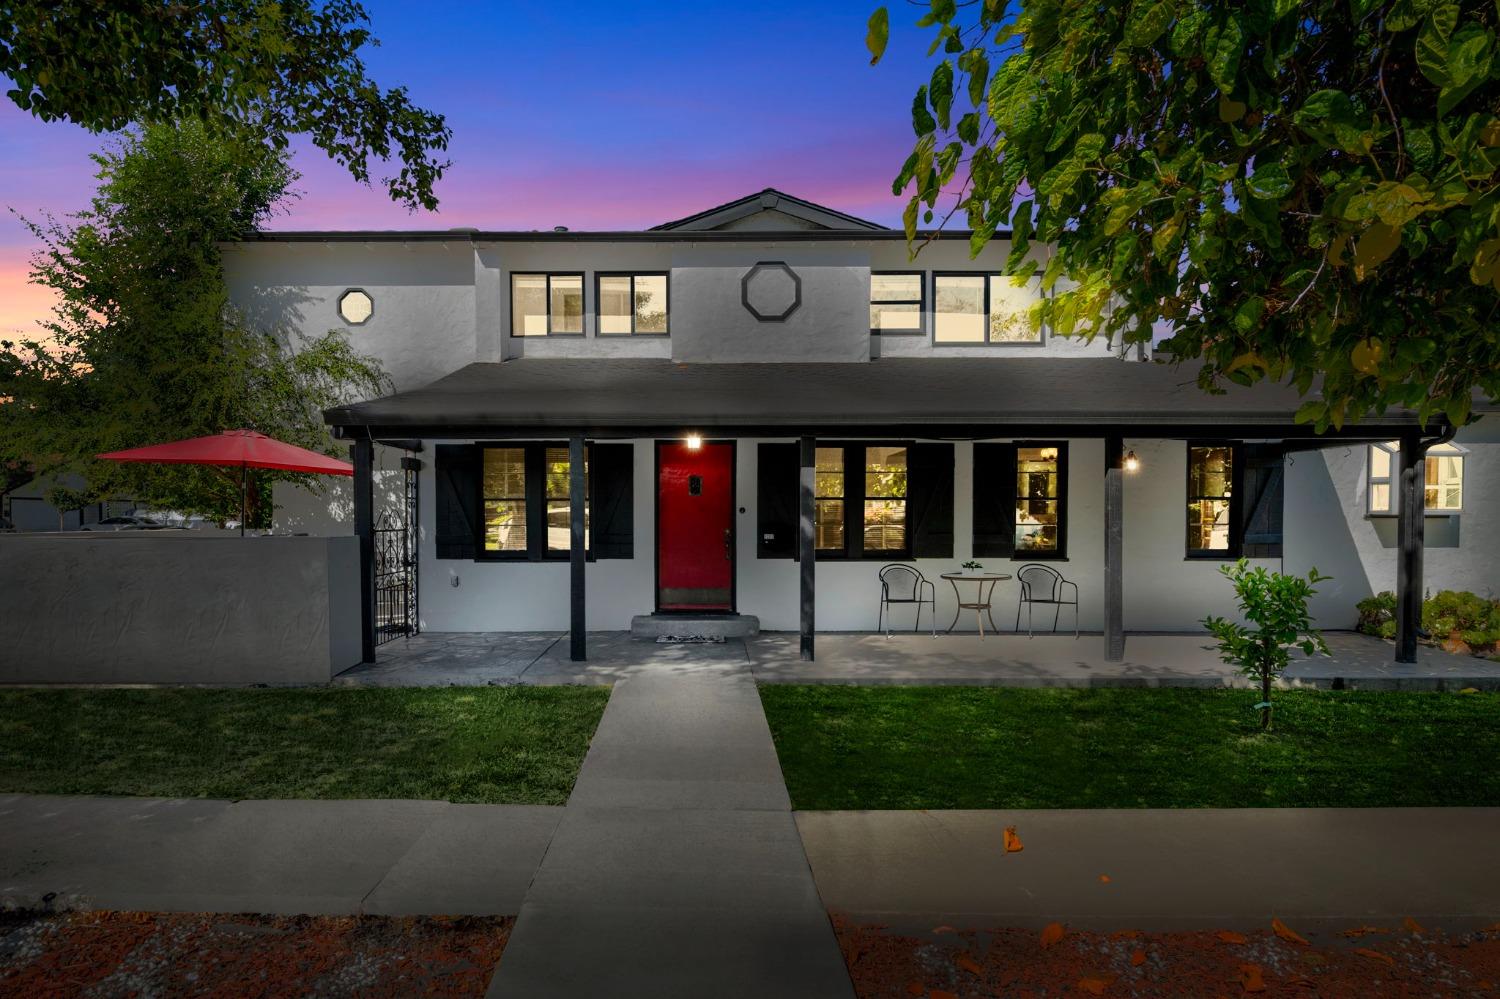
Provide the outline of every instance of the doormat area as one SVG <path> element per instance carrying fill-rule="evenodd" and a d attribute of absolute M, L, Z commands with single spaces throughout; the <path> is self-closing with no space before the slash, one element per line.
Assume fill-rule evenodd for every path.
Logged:
<path fill-rule="evenodd" d="M 665 645 L 686 644 L 725 644 L 727 639 L 721 635 L 664 635 L 656 638 L 656 643 Z"/>

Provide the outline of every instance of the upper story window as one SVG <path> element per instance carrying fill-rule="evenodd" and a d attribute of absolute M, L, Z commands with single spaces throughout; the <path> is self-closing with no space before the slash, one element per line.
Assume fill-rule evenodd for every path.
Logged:
<path fill-rule="evenodd" d="M 920 272 L 871 272 L 870 330 L 875 333 L 921 333 L 923 329 L 923 314 L 925 310 L 924 275 Z"/>
<path fill-rule="evenodd" d="M 1424 508 L 1429 512 L 1449 513 L 1462 511 L 1465 449 L 1450 442 L 1428 448 L 1424 463 Z M 1396 484 L 1399 471 L 1400 441 L 1392 441 L 1369 445 L 1367 503 L 1368 513 L 1375 515 L 1395 514 L 1398 509 Z"/>
<path fill-rule="evenodd" d="M 1233 552 L 1232 523 L 1233 519 L 1234 448 L 1230 443 L 1188 446 L 1187 529 L 1187 555 L 1192 556 L 1230 556 Z"/>
<path fill-rule="evenodd" d="M 351 325 L 361 325 L 369 319 L 373 312 L 373 301 L 370 295 L 365 290 L 358 288 L 352 288 L 345 291 L 339 298 L 337 304 L 338 312 L 341 318 Z"/>
<path fill-rule="evenodd" d="M 640 274 L 598 274 L 596 296 L 597 310 L 597 333 L 601 336 L 624 335 L 664 335 L 668 333 L 668 277 L 666 273 Z"/>
<path fill-rule="evenodd" d="M 938 344 L 1041 344 L 1041 329 L 1033 327 L 1030 312 L 1036 301 L 1036 282 L 1031 279 L 1018 284 L 1015 279 L 996 273 L 934 274 L 934 342 Z"/>
<path fill-rule="evenodd" d="M 514 273 L 511 278 L 512 336 L 581 335 L 584 331 L 583 274 Z"/>

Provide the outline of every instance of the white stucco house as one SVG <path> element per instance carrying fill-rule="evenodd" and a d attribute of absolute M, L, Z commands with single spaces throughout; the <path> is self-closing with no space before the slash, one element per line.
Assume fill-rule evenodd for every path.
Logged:
<path fill-rule="evenodd" d="M 1218 567 L 1241 554 L 1280 570 L 1328 572 L 1315 609 L 1324 627 L 1352 627 L 1357 600 L 1403 583 L 1408 594 L 1445 587 L 1500 592 L 1500 449 L 1490 417 L 1451 436 L 1397 411 L 1320 438 L 1291 418 L 1301 399 L 1273 384 L 1211 397 L 1195 388 L 1193 371 L 1108 345 L 1055 337 L 1021 318 L 1038 291 L 998 275 L 1009 246 L 1002 236 L 971 260 L 967 232 L 942 233 L 910 260 L 904 234 L 770 189 L 645 231 L 265 232 L 225 250 L 232 299 L 252 320 L 295 336 L 345 327 L 354 345 L 382 361 L 397 391 L 326 413 L 335 435 L 350 442 L 357 471 L 352 497 L 278 493 L 280 528 L 364 536 L 368 644 L 390 611 L 375 605 L 376 523 L 412 527 L 405 558 L 415 566 L 414 622 L 431 631 L 573 630 L 578 656 L 587 629 L 629 629 L 638 618 L 754 616 L 765 629 L 801 630 L 807 656 L 816 630 L 875 630 L 880 612 L 879 569 L 908 563 L 932 581 L 972 559 L 1009 576 L 1022 564 L 1045 563 L 1077 585 L 1081 628 L 1104 632 L 1116 654 L 1126 631 L 1194 631 L 1207 613 L 1233 613 L 1233 596 Z M 995 620 L 1014 627 L 1019 591 L 1012 579 L 994 592 Z M 946 626 L 957 610 L 954 589 L 937 585 L 937 624 Z M 1407 606 L 1402 647 L 1414 641 L 1414 612 Z"/>

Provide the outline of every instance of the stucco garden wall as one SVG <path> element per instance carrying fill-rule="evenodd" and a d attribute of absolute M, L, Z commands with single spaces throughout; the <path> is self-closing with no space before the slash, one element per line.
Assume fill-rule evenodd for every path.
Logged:
<path fill-rule="evenodd" d="M 103 534 L 0 535 L 0 683 L 158 683 L 223 684 L 324 682 L 360 660 L 357 539 L 352 538 L 201 536 L 192 532 L 124 532 Z"/>

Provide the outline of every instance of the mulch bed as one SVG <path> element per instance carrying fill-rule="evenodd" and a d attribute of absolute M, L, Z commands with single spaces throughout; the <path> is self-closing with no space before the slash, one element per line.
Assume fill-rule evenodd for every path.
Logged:
<path fill-rule="evenodd" d="M 1103 933 L 1072 930 L 1055 923 L 1042 931 L 1008 928 L 967 932 L 941 926 L 919 936 L 897 934 L 882 926 L 855 925 L 835 915 L 835 928 L 860 999 L 963 999 L 1002 996 L 1012 999 L 1051 997 L 1240 997 L 1251 995 L 1362 999 L 1500 996 L 1500 924 L 1472 933 L 1448 935 L 1408 921 L 1402 925 L 1353 927 L 1325 943 L 1310 943 L 1285 924 L 1258 932 Z"/>
<path fill-rule="evenodd" d="M 483 996 L 515 920 L 511 917 L 335 917 L 89 912 L 50 914 L 0 911 L 0 996 L 51 997 L 98 996 L 179 996 L 264 997 L 294 995 L 345 996 Z"/>

